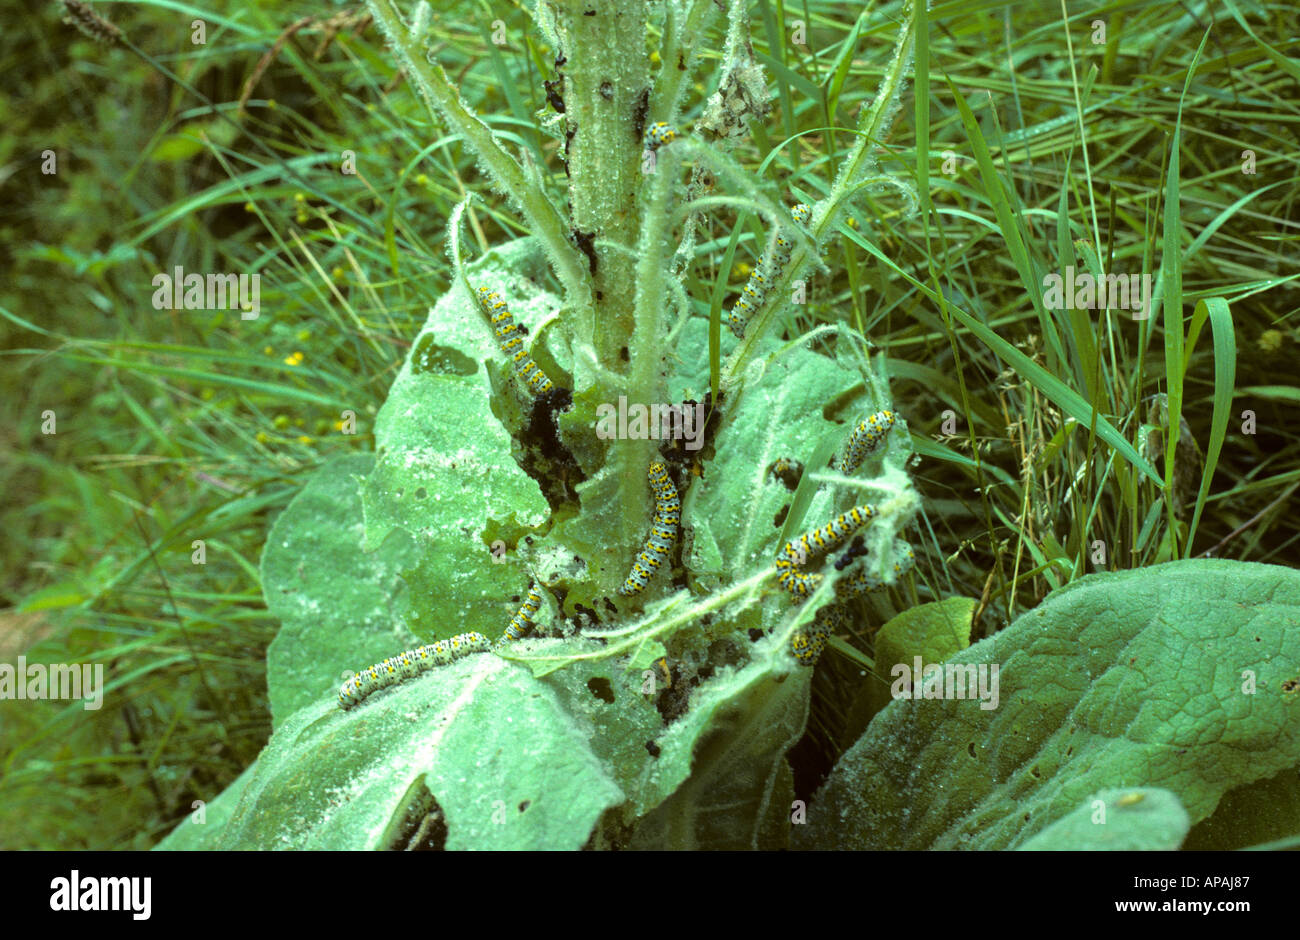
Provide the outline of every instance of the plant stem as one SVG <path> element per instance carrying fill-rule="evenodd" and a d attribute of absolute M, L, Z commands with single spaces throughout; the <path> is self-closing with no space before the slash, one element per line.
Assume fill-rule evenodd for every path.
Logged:
<path fill-rule="evenodd" d="M 638 105 L 649 93 L 649 68 L 645 45 L 646 25 L 645 4 L 639 0 L 617 0 L 594 6 L 566 1 L 555 6 L 556 34 L 567 62 L 564 71 L 564 99 L 568 138 L 566 149 L 571 225 L 581 240 L 590 242 L 595 318 L 593 337 L 576 336 L 576 340 L 593 342 L 597 360 L 608 366 L 624 361 L 622 352 L 633 330 L 635 254 L 640 225 L 636 201 L 642 182 L 641 164 L 642 141 L 637 124 Z"/>
<path fill-rule="evenodd" d="M 582 305 L 588 295 L 586 272 L 579 253 L 569 241 L 564 220 L 545 194 L 529 183 L 520 165 L 496 141 L 488 127 L 466 107 L 442 68 L 429 64 L 418 41 L 413 40 L 388 0 L 367 0 L 367 7 L 411 80 L 422 96 L 473 149 L 495 182 L 514 202 L 527 221 L 531 232 L 542 241 L 571 302 Z"/>

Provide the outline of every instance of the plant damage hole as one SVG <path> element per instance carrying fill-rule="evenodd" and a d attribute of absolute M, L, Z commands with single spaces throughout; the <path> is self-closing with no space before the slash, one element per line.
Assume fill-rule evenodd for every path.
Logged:
<path fill-rule="evenodd" d="M 588 681 L 587 686 L 590 692 L 597 698 L 608 704 L 613 704 L 615 700 L 614 693 L 611 684 L 607 678 L 601 677 L 594 677 Z"/>

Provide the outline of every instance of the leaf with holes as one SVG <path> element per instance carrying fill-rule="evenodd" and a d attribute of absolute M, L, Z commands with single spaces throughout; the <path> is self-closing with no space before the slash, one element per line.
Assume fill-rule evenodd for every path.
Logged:
<path fill-rule="evenodd" d="M 379 693 L 351 711 L 340 710 L 333 701 L 316 703 L 295 713 L 276 730 L 245 786 L 216 847 L 224 849 L 375 849 L 402 846 L 411 808 L 426 812 L 434 803 L 447 827 L 446 849 L 577 849 L 586 843 L 601 813 L 625 799 L 558 696 L 524 670 L 488 653 L 470 656 Z"/>
<path fill-rule="evenodd" d="M 496 395 L 481 362 L 498 371 L 507 367 L 477 303 L 456 286 L 437 301 L 376 418 L 376 464 L 362 488 L 366 551 L 373 550 L 399 529 L 413 539 L 419 555 L 402 573 L 411 593 L 409 628 L 423 638 L 442 638 L 474 628 L 493 635 L 513 612 L 507 600 L 526 587 L 531 575 L 512 550 L 493 557 L 494 541 L 510 547 L 548 520 L 550 510 L 536 482 L 516 462 L 511 434 L 492 408 L 512 391 Z M 559 303 L 536 289 L 532 279 L 541 274 L 535 241 L 524 239 L 487 254 L 472 279 L 496 286 L 510 297 L 513 310 L 539 310 Z"/>

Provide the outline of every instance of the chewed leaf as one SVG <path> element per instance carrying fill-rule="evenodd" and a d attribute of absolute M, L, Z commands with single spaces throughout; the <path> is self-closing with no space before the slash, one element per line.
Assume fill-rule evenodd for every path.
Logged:
<path fill-rule="evenodd" d="M 493 409 L 494 387 L 488 376 L 508 367 L 477 302 L 457 287 L 438 300 L 376 419 L 377 458 L 362 490 L 366 548 L 374 548 L 399 529 L 413 539 L 420 556 L 402 572 L 411 592 L 410 629 L 423 638 L 444 638 L 470 629 L 496 635 L 512 612 L 507 600 L 527 585 L 530 576 L 513 552 L 492 556 L 493 542 L 511 545 L 546 523 L 551 512 L 536 482 L 516 462 L 512 433 Z M 521 285 L 514 295 L 518 298 L 538 264 L 536 242 L 525 239 L 490 254 L 473 276 L 492 284 Z M 548 301 L 533 287 L 534 307 Z M 508 383 L 500 387 L 504 396 L 513 393 Z M 488 372 L 477 364 L 488 362 Z"/>
<path fill-rule="evenodd" d="M 375 695 L 346 713 L 329 700 L 302 709 L 281 725 L 257 762 L 217 846 L 226 849 L 372 849 L 389 847 L 413 795 L 423 783 L 447 825 L 447 849 L 578 849 L 585 843 L 602 811 L 623 801 L 622 790 L 611 780 L 555 691 L 533 679 L 528 671 L 487 653 L 473 655 Z"/>

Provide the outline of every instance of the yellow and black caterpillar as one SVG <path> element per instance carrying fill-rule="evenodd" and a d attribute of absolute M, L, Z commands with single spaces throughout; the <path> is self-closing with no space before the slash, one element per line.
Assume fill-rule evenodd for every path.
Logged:
<path fill-rule="evenodd" d="M 870 522 L 876 514 L 872 506 L 864 504 L 853 508 L 835 518 L 823 526 L 812 530 L 785 544 L 777 556 L 775 566 L 780 573 L 778 583 L 797 599 L 806 598 L 823 581 L 824 575 L 804 573 L 801 569 L 810 557 L 821 554 L 837 545 L 858 529 Z"/>
<path fill-rule="evenodd" d="M 791 640 L 792 651 L 800 665 L 811 667 L 816 664 L 834 632 L 843 625 L 845 618 L 844 609 L 837 605 L 828 605 L 819 609 L 813 624 L 809 629 L 795 632 Z"/>
<path fill-rule="evenodd" d="M 655 508 L 650 534 L 642 551 L 638 554 L 631 571 L 618 592 L 625 596 L 635 595 L 644 590 L 650 578 L 666 560 L 676 536 L 681 514 L 681 501 L 663 462 L 655 461 L 650 464 L 648 471 L 648 481 L 655 500 Z"/>
<path fill-rule="evenodd" d="M 840 462 L 839 469 L 844 474 L 852 473 L 868 457 L 879 449 L 897 419 L 896 413 L 890 410 L 884 410 L 869 415 L 858 424 L 850 435 L 844 454 Z"/>
<path fill-rule="evenodd" d="M 540 608 L 542 599 L 539 591 L 531 585 L 527 597 L 520 608 L 512 618 L 501 639 L 502 643 L 515 641 L 521 639 L 535 626 L 533 618 Z"/>
<path fill-rule="evenodd" d="M 831 636 L 846 623 L 848 616 L 845 607 L 838 603 L 825 606 L 819 609 L 811 627 L 797 632 L 791 638 L 791 649 L 800 665 L 811 667 L 815 665 L 828 644 Z M 836 595 L 841 598 L 848 598 L 883 587 L 884 583 L 881 579 L 861 572 L 842 579 L 836 583 Z M 892 568 L 895 578 L 900 577 L 915 565 L 915 555 L 909 544 L 901 539 L 894 539 L 892 553 L 894 561 Z"/>
<path fill-rule="evenodd" d="M 768 284 L 779 279 L 791 257 L 792 243 L 785 233 L 777 230 L 763 259 L 752 273 L 740 296 L 730 310 L 728 317 L 728 326 L 737 338 L 743 338 L 746 324 L 763 302 Z M 810 216 L 810 208 L 805 204 L 800 203 L 793 208 L 791 216 L 802 225 Z"/>
<path fill-rule="evenodd" d="M 645 147 L 650 150 L 656 150 L 661 146 L 671 142 L 676 139 L 677 131 L 666 122 L 656 122 L 645 133 Z"/>
<path fill-rule="evenodd" d="M 342 685 L 338 698 L 339 707 L 346 710 L 357 706 L 373 693 L 410 678 L 415 677 L 437 666 L 445 665 L 472 653 L 489 651 L 493 646 L 488 637 L 478 632 L 468 632 L 406 651 L 375 664 L 356 674 Z"/>
<path fill-rule="evenodd" d="M 495 336 L 502 351 L 512 359 L 517 374 L 524 379 L 535 395 L 552 391 L 554 385 L 541 368 L 529 355 L 524 345 L 524 333 L 516 324 L 505 301 L 500 294 L 485 286 L 477 288 L 477 302 L 490 319 Z"/>

